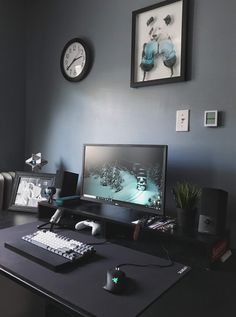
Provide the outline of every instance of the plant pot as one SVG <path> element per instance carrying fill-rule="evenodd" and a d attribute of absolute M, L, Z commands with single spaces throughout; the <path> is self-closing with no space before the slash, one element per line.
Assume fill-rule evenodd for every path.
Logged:
<path fill-rule="evenodd" d="M 197 209 L 187 209 L 177 208 L 177 226 L 185 232 L 189 232 L 190 233 L 194 231 L 196 226 L 196 219 Z"/>

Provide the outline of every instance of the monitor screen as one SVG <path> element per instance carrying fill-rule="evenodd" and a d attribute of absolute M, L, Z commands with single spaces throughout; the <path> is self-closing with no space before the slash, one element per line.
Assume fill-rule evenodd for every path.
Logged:
<path fill-rule="evenodd" d="M 166 165 L 167 159 L 167 145 L 96 145 L 88 144 L 84 146 L 83 169 L 83 175 L 81 191 L 81 198 L 87 200 L 123 206 L 162 215 L 164 214 L 165 192 Z"/>

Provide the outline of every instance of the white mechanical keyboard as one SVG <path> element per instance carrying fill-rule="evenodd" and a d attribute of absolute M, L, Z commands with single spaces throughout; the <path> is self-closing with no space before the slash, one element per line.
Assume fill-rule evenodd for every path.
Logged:
<path fill-rule="evenodd" d="M 72 262 L 76 261 L 80 259 L 88 256 L 94 253 L 95 251 L 94 247 L 76 240 L 72 239 L 66 237 L 47 230 L 39 230 L 31 234 L 22 237 L 23 240 L 35 245 L 41 248 L 48 250 L 48 251 L 63 257 L 67 259 Z"/>

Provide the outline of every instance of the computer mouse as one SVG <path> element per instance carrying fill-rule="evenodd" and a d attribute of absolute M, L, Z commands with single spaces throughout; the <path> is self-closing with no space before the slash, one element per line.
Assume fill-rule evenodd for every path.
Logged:
<path fill-rule="evenodd" d="M 107 271 L 107 276 L 106 285 L 103 287 L 105 290 L 115 294 L 119 294 L 123 292 L 125 290 L 127 281 L 126 274 L 122 271 L 116 268 L 115 269 L 111 269 Z"/>

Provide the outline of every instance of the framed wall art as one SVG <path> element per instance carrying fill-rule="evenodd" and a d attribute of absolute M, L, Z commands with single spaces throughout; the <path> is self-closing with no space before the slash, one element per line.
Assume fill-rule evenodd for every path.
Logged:
<path fill-rule="evenodd" d="M 37 212 L 38 208 L 38 201 L 48 200 L 45 193 L 45 189 L 48 187 L 54 186 L 55 182 L 56 175 L 55 174 L 27 172 L 16 172 L 15 178 L 14 180 L 13 187 L 9 209 L 10 210 L 34 212 Z"/>
<path fill-rule="evenodd" d="M 182 81 L 186 80 L 185 76 L 186 70 L 186 43 L 187 21 L 187 0 L 167 0 L 132 12 L 132 34 L 131 57 L 131 76 L 130 87 L 139 87 L 167 83 Z"/>

